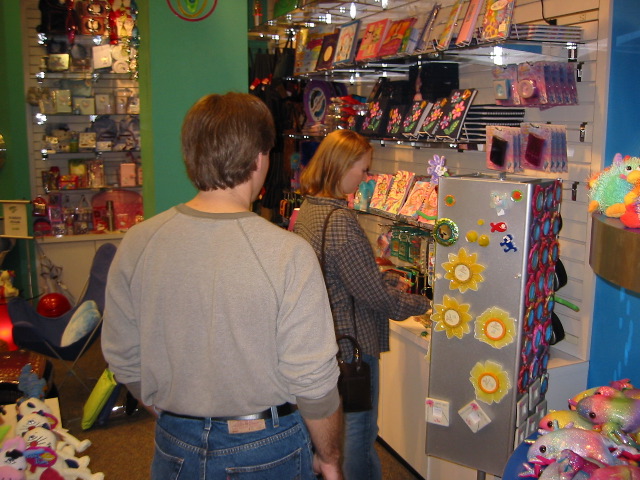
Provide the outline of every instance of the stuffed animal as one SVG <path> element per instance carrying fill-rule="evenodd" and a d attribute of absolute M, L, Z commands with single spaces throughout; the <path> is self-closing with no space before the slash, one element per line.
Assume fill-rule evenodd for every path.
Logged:
<path fill-rule="evenodd" d="M 26 446 L 24 439 L 19 436 L 9 439 L 4 442 L 0 451 L 0 480 L 26 480 L 26 476 L 27 462 L 24 453 Z"/>
<path fill-rule="evenodd" d="M 53 432 L 62 446 L 69 445 L 76 452 L 80 453 L 85 451 L 91 445 L 91 441 L 87 439 L 81 441 L 71 434 L 65 429 L 59 428 L 57 419 L 53 416 L 49 414 L 42 414 L 37 412 L 33 412 L 22 417 L 17 423 L 15 429 L 16 434 L 23 436 L 30 430 L 40 427 L 46 428 Z"/>
<path fill-rule="evenodd" d="M 17 415 L 16 434 L 22 435 L 31 428 L 42 426 L 46 426 L 56 434 L 60 440 L 69 445 L 73 448 L 75 452 L 81 453 L 91 446 L 91 441 L 87 439 L 81 441 L 71 434 L 66 429 L 62 428 L 57 417 L 52 414 L 51 410 L 44 401 L 37 398 L 30 398 L 17 405 L 18 412 Z"/>
<path fill-rule="evenodd" d="M 590 200 L 588 211 L 593 212 L 598 211 L 609 217 L 619 218 L 626 212 L 626 206 L 630 200 L 627 196 L 634 188 L 634 183 L 629 181 L 628 178 L 633 171 L 640 170 L 640 158 L 627 156 L 623 158 L 621 154 L 616 154 L 613 161 L 612 165 L 597 173 L 591 176 L 587 184 Z"/>
<path fill-rule="evenodd" d="M 27 446 L 25 454 L 29 467 L 27 473 L 27 480 L 43 480 L 51 478 L 61 478 L 65 480 L 104 480 L 104 474 L 100 472 L 94 474 L 88 469 L 89 457 L 77 458 L 71 454 L 67 448 L 61 448 L 54 432 L 45 427 L 36 427 L 27 431 L 23 437 Z"/>
<path fill-rule="evenodd" d="M 0 298 L 8 298 L 13 297 L 18 295 L 19 293 L 18 289 L 13 286 L 13 278 L 16 274 L 12 271 L 6 270 L 0 270 Z"/>
<path fill-rule="evenodd" d="M 18 379 L 19 383 L 18 388 L 24 395 L 22 398 L 17 400 L 17 403 L 30 398 L 34 398 L 44 400 L 47 383 L 45 379 L 37 375 L 33 370 L 31 364 L 25 364 L 22 369 Z"/>
<path fill-rule="evenodd" d="M 629 193 L 626 194 L 624 198 L 625 212 L 620 216 L 620 220 L 627 228 L 640 228 L 640 170 L 634 170 L 627 175 L 626 180 L 632 187 Z"/>

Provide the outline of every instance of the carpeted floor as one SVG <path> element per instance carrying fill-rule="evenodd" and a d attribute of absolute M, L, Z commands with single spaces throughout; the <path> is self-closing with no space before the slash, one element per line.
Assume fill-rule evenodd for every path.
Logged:
<path fill-rule="evenodd" d="M 121 395 L 111 416 L 105 425 L 83 430 L 81 424 L 83 406 L 89 394 L 74 377 L 68 377 L 59 392 L 59 401 L 63 427 L 80 440 L 89 439 L 93 444 L 81 455 L 87 455 L 91 458 L 89 467 L 94 473 L 103 472 L 106 480 L 144 480 L 149 478 L 149 469 L 154 447 L 154 419 L 145 409 L 138 409 L 131 416 L 124 413 L 125 395 Z M 420 477 L 415 476 L 382 445 L 377 446 L 383 465 L 383 478 L 390 480 L 416 480 Z M 90 379 L 88 383 L 93 386 L 106 366 L 97 341 L 84 355 L 79 364 L 85 376 Z M 60 362 L 52 361 L 54 368 L 54 380 L 58 385 L 65 377 L 65 368 Z"/>

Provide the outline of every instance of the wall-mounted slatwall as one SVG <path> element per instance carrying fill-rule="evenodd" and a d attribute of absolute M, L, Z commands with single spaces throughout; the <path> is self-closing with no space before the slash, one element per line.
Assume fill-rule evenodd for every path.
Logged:
<path fill-rule="evenodd" d="M 590 341 L 595 277 L 588 263 L 590 228 L 590 217 L 587 212 L 587 198 L 585 182 L 591 172 L 601 170 L 603 163 L 604 128 L 606 116 L 607 55 L 609 3 L 596 0 L 516 0 L 514 23 L 544 24 L 543 16 L 557 20 L 559 25 L 577 25 L 583 28 L 583 43 L 578 46 L 578 62 L 582 64 L 581 80 L 578 84 L 579 105 L 556 107 L 545 110 L 527 107 L 525 121 L 567 125 L 569 164 L 568 173 L 548 174 L 532 171 L 522 172 L 524 177 L 561 178 L 564 186 L 562 208 L 563 228 L 560 234 L 561 258 L 568 272 L 568 284 L 557 293 L 581 308 L 576 312 L 557 304 L 555 310 L 561 319 L 567 336 L 553 348 L 583 360 L 588 359 Z M 429 158 L 436 154 L 446 156 L 448 168 L 452 174 L 486 172 L 484 152 L 459 152 L 454 149 L 418 148 L 376 144 L 372 172 L 377 173 L 392 173 L 398 170 L 408 170 L 420 175 L 426 175 Z M 43 47 L 37 44 L 35 29 L 40 20 L 37 0 L 25 0 L 24 48 L 26 54 L 25 85 L 36 86 L 35 75 L 39 70 Z M 490 67 L 465 60 L 460 66 L 460 88 L 478 88 L 475 104 L 494 102 Z M 49 168 L 49 162 L 40 160 L 39 153 L 44 127 L 33 125 L 30 140 L 33 154 L 32 169 L 32 189 L 34 194 L 42 192 L 41 171 Z M 362 222 L 373 241 L 389 224 L 388 220 L 370 216 L 361 216 Z M 439 18 L 446 20 L 452 1 L 444 0 L 442 13 Z M 584 141 L 580 141 L 581 124 L 586 124 Z M 573 184 L 577 185 L 574 200 L 572 189 Z M 433 2 L 424 1 L 425 9 Z M 77 128 L 86 126 L 84 120 Z M 412 10 L 407 16 L 415 14 Z"/>
<path fill-rule="evenodd" d="M 569 0 L 561 2 L 545 0 L 544 5 L 544 17 L 557 19 L 559 25 L 577 25 L 583 28 L 583 43 L 578 46 L 578 61 L 582 66 L 582 77 L 578 84 L 579 105 L 555 107 L 544 110 L 527 107 L 525 118 L 527 122 L 562 124 L 567 126 L 569 165 L 568 172 L 560 174 L 549 174 L 528 170 L 522 176 L 538 178 L 560 178 L 563 182 L 563 200 L 561 208 L 563 227 L 560 233 L 561 259 L 568 273 L 568 284 L 559 291 L 558 295 L 577 305 L 581 311 L 576 312 L 562 305 L 556 305 L 555 311 L 561 319 L 567 337 L 553 348 L 582 360 L 588 360 L 593 309 L 594 274 L 588 263 L 590 228 L 590 217 L 587 211 L 587 193 L 585 183 L 591 172 L 600 170 L 603 163 L 603 134 L 605 118 L 607 54 L 606 50 L 608 6 L 600 6 L 599 0 Z M 485 153 L 470 151 L 459 152 L 454 149 L 415 148 L 408 146 L 394 146 L 388 142 L 383 148 L 378 141 L 375 148 L 372 173 L 392 173 L 398 170 L 407 170 L 426 176 L 429 159 L 435 154 L 446 156 L 448 170 L 453 174 L 465 174 L 490 171 L 485 168 Z M 460 88 L 475 88 L 479 90 L 474 104 L 494 103 L 491 67 L 477 63 L 466 61 L 460 64 Z M 543 24 L 542 9 L 543 2 L 539 0 L 516 0 L 514 23 Z M 379 232 L 381 220 L 362 216 L 363 224 L 373 239 Z M 443 22 L 447 20 L 446 8 L 451 9 L 451 2 L 443 2 Z M 586 122 L 584 141 L 580 141 L 580 127 Z M 575 184 L 575 199 L 571 195 Z"/>
<path fill-rule="evenodd" d="M 87 115 L 48 115 L 46 124 L 39 125 L 33 117 L 38 111 L 38 107 L 26 104 L 27 92 L 25 90 L 25 105 L 28 110 L 27 119 L 30 124 L 28 130 L 31 155 L 30 159 L 32 192 L 34 196 L 44 193 L 42 178 L 42 171 L 48 171 L 51 166 L 59 166 L 62 175 L 67 173 L 67 159 L 51 155 L 45 160 L 40 152 L 44 145 L 43 138 L 46 132 L 47 125 L 66 124 L 71 131 L 83 132 L 91 125 Z M 24 0 L 22 4 L 23 12 L 23 30 L 24 72 L 26 89 L 40 87 L 53 87 L 52 79 L 42 83 L 37 82 L 36 74 L 42 71 L 41 60 L 46 53 L 46 48 L 38 43 L 36 27 L 40 24 L 41 19 L 37 0 Z M 127 78 L 107 79 L 103 77 L 93 84 L 93 94 L 113 94 L 116 89 L 127 89 L 137 96 L 138 92 L 137 80 Z M 118 171 L 117 167 L 128 155 L 117 152 L 107 152 L 102 155 L 105 166 L 106 183 L 112 185 L 118 182 Z M 70 191 L 67 193 L 74 197 L 73 202 L 82 193 Z M 93 152 L 87 152 L 86 159 L 94 158 Z M 131 153 L 139 160 L 140 153 Z M 122 115 L 114 116 L 114 120 L 121 119 Z M 133 162 L 133 157 L 128 159 Z"/>

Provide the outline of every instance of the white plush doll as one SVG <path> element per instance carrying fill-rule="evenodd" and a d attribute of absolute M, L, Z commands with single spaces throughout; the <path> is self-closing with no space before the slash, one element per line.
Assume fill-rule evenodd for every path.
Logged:
<path fill-rule="evenodd" d="M 55 433 L 46 427 L 34 427 L 25 433 L 23 437 L 27 447 L 24 453 L 29 466 L 27 470 L 27 480 L 38 480 L 46 478 L 55 478 L 53 471 L 66 480 L 104 480 L 103 472 L 93 473 L 88 469 L 90 459 L 87 455 L 77 459 L 66 447 L 60 447 Z"/>
<path fill-rule="evenodd" d="M 68 432 L 68 430 L 61 427 L 59 420 L 52 414 L 50 409 L 45 402 L 37 398 L 30 398 L 20 403 L 17 407 L 18 411 L 16 429 L 16 434 L 23 436 L 28 429 L 45 425 L 57 435 L 59 440 L 71 446 L 75 452 L 80 453 L 84 452 L 91 444 L 90 439 L 80 440 Z"/>
<path fill-rule="evenodd" d="M 51 431 L 57 437 L 57 441 L 63 446 L 68 445 L 72 448 L 74 452 L 81 453 L 85 451 L 91 445 L 91 441 L 87 439 L 81 441 L 69 433 L 66 429 L 62 429 L 57 426 L 57 422 L 53 425 L 50 417 L 34 412 L 23 417 L 16 423 L 15 433 L 24 437 L 28 431 L 38 427 L 43 427 Z"/>

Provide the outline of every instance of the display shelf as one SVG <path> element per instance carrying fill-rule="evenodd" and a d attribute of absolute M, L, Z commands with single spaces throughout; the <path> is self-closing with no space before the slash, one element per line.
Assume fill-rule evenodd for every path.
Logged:
<path fill-rule="evenodd" d="M 139 154 L 142 152 L 138 149 L 134 150 L 108 151 L 89 150 L 77 152 L 52 152 L 48 151 L 46 152 L 42 151 L 41 153 L 46 154 L 48 160 L 82 159 L 92 155 L 101 158 L 105 161 L 121 161 L 123 154 Z"/>
<path fill-rule="evenodd" d="M 455 141 L 426 139 L 428 138 L 407 139 L 387 137 L 368 137 L 371 142 L 379 143 L 379 145 L 383 147 L 387 146 L 413 148 L 418 149 L 422 148 L 453 149 L 461 152 L 466 151 L 484 151 L 485 142 L 469 142 L 462 140 Z M 324 135 L 299 132 L 301 133 L 285 133 L 287 137 L 298 140 L 313 140 L 321 141 Z"/>
<path fill-rule="evenodd" d="M 640 278 L 637 267 L 640 259 L 640 229 L 629 229 L 619 219 L 608 217 L 602 214 L 592 214 L 591 242 L 589 262 L 595 273 L 610 282 L 616 285 L 636 293 L 640 293 Z"/>
<path fill-rule="evenodd" d="M 465 61 L 503 65 L 531 60 L 533 55 L 538 60 L 563 60 L 576 61 L 578 45 L 582 44 L 582 31 L 580 27 L 559 25 L 555 26 L 541 25 L 513 24 L 508 38 L 498 41 L 482 42 L 475 36 L 469 45 L 461 46 L 452 45 L 446 49 L 439 49 L 433 44 L 419 51 L 377 58 L 372 61 L 356 62 L 325 70 L 299 73 L 302 77 L 340 81 L 361 82 L 381 72 L 396 76 L 407 75 L 408 68 L 426 61 L 443 60 Z M 299 0 L 296 9 L 249 29 L 249 36 L 270 36 L 276 40 L 303 29 L 309 29 L 319 25 L 334 24 L 336 28 L 355 19 L 365 24 L 379 20 L 383 18 L 393 20 L 424 15 L 434 5 L 432 0 L 375 0 L 343 1 Z M 433 39 L 437 37 L 444 25 L 441 21 L 433 27 Z"/>
<path fill-rule="evenodd" d="M 392 221 L 396 225 L 401 225 L 414 227 L 427 232 L 431 233 L 433 229 L 433 225 L 419 222 L 401 215 L 391 214 L 383 211 L 377 210 L 363 210 L 353 209 L 356 213 L 364 215 L 369 215 L 380 218 L 386 219 Z"/>
<path fill-rule="evenodd" d="M 35 74 L 36 79 L 39 81 L 54 79 L 87 80 L 89 79 L 96 81 L 100 79 L 111 80 L 128 80 L 137 81 L 131 72 L 129 73 L 120 73 L 102 72 L 99 70 L 94 70 L 90 71 L 86 71 L 76 72 L 72 71 L 56 72 L 41 71 Z"/>
<path fill-rule="evenodd" d="M 51 236 L 40 236 L 34 237 L 37 242 L 43 244 L 56 244 L 69 243 L 93 241 L 102 241 L 119 240 L 123 238 L 125 232 L 119 232 L 92 233 L 77 235 Z"/>
<path fill-rule="evenodd" d="M 365 0 L 343 1 L 309 0 L 299 0 L 296 8 L 282 15 L 278 16 L 250 29 L 251 32 L 260 33 L 273 33 L 276 29 L 313 27 L 317 23 L 333 23 L 337 25 L 350 21 L 353 17 L 363 20 L 374 20 L 379 14 L 391 18 L 398 18 L 407 16 L 407 12 L 411 13 L 424 11 L 434 3 L 430 0 Z"/>

